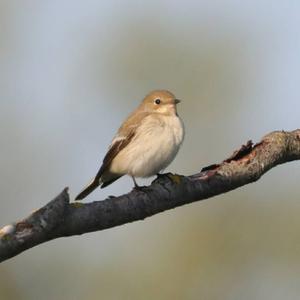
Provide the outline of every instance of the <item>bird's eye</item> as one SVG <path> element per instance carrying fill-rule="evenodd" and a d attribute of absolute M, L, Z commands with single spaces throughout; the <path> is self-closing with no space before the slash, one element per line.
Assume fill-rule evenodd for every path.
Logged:
<path fill-rule="evenodd" d="M 156 99 L 155 102 L 157 105 L 161 103 L 161 100 L 160 99 Z"/>

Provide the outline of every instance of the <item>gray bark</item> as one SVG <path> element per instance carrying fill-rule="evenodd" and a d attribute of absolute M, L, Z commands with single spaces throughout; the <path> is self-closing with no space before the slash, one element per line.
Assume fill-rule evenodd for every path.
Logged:
<path fill-rule="evenodd" d="M 27 249 L 55 238 L 81 234 L 105 229 L 146 218 L 169 209 L 193 202 L 209 198 L 229 191 L 257 180 L 270 169 L 280 164 L 300 159 L 300 129 L 291 132 L 275 131 L 265 136 L 262 140 L 254 146 L 250 140 L 230 157 L 221 163 L 204 168 L 199 173 L 189 176 L 167 174 L 160 176 L 152 182 L 152 184 L 139 190 L 135 189 L 124 195 L 90 203 L 70 202 L 67 188 L 62 191 L 56 198 L 24 219 L 15 223 L 4 226 L 0 231 L 0 262 L 15 256 Z"/>

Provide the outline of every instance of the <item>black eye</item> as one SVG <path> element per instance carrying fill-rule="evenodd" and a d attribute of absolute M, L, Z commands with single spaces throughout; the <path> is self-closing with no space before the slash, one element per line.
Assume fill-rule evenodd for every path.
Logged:
<path fill-rule="evenodd" d="M 161 103 L 161 100 L 160 99 L 156 99 L 155 102 L 157 105 Z"/>

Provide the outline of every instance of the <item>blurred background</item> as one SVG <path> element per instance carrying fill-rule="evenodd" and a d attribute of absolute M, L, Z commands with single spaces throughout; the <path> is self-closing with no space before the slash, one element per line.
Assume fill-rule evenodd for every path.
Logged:
<path fill-rule="evenodd" d="M 196 1 L 91 1 L 30 1 L 2 0 L 0 4 L 0 183 L 1 193 L 0 226 L 24 217 L 56 196 L 65 186 L 69 186 L 73 198 L 95 174 L 110 142 L 121 122 L 150 90 L 161 88 L 170 90 L 183 100 L 178 111 L 185 123 L 186 139 L 180 152 L 167 171 L 188 175 L 198 172 L 203 167 L 223 160 L 248 139 L 258 140 L 272 130 L 291 130 L 299 128 L 300 92 L 300 5 L 298 1 L 212 1 L 208 0 Z M 300 291 L 300 240 L 299 161 L 274 168 L 258 182 L 217 197 L 162 213 L 146 220 L 99 232 L 55 240 L 31 249 L 0 265 L 0 300 L 65 299 L 223 299 L 298 299 Z M 104 199 L 109 195 L 118 195 L 128 192 L 132 187 L 131 178 L 124 177 L 107 188 L 95 191 L 87 201 Z M 152 179 L 138 182 L 148 185 Z"/>

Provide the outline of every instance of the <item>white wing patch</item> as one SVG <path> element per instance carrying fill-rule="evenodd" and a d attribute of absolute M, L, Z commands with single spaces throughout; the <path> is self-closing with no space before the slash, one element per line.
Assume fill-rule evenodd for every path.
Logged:
<path fill-rule="evenodd" d="M 115 137 L 112 141 L 109 147 L 110 148 L 117 142 L 127 139 L 126 138 L 125 136 L 120 136 L 119 135 L 115 136 Z"/>

